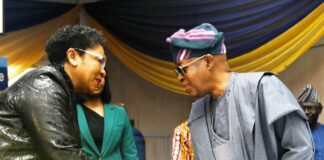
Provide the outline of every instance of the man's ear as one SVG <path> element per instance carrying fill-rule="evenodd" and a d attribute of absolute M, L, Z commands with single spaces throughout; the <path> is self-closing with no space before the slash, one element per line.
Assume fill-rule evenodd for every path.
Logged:
<path fill-rule="evenodd" d="M 211 70 L 215 64 L 215 60 L 214 59 L 215 57 L 213 55 L 209 54 L 207 54 L 205 58 L 207 65 L 208 70 Z"/>
<path fill-rule="evenodd" d="M 73 48 L 69 48 L 66 53 L 67 55 L 67 61 L 73 66 L 77 66 L 77 59 L 79 56 L 79 55 Z"/>

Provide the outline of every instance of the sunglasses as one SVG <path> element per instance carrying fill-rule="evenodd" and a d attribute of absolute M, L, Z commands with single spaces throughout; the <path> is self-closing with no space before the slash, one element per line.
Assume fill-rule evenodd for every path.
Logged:
<path fill-rule="evenodd" d="M 101 55 L 101 54 L 93 52 L 88 51 L 78 48 L 74 48 L 75 50 L 89 54 L 93 56 L 97 59 L 99 63 L 101 68 L 105 68 L 106 62 L 107 58 L 106 60 L 106 57 Z"/>
<path fill-rule="evenodd" d="M 187 67 L 195 62 L 196 62 L 205 57 L 207 55 L 204 55 L 200 57 L 191 62 L 190 62 L 187 64 L 183 66 L 177 66 L 175 70 L 174 70 L 178 77 L 179 76 L 184 76 L 184 75 L 186 71 L 186 69 Z"/>

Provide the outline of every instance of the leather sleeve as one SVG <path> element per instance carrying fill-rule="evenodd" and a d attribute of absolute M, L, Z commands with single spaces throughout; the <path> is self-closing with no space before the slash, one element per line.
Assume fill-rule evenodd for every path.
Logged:
<path fill-rule="evenodd" d="M 77 140 L 78 136 L 76 136 L 73 127 L 73 122 L 69 113 L 69 105 L 70 99 L 68 95 L 58 83 L 50 77 L 46 75 L 39 75 L 37 77 L 25 82 L 22 86 L 21 92 L 18 96 L 19 100 L 16 105 L 19 113 L 28 131 L 31 135 L 36 147 L 38 147 L 41 152 L 43 158 L 56 160 L 69 159 L 73 160 L 76 159 L 88 159 L 86 155 L 82 152 Z"/>

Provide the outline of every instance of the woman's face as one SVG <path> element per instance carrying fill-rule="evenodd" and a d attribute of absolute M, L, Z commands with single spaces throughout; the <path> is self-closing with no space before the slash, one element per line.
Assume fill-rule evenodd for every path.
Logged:
<path fill-rule="evenodd" d="M 78 74 L 77 78 L 78 77 L 77 81 L 79 81 L 78 86 L 79 90 L 83 93 L 85 93 L 93 95 L 99 94 L 103 91 L 105 83 L 106 72 L 104 68 L 106 59 L 105 53 L 103 47 L 100 45 L 96 45 L 95 47 L 89 48 L 82 51 L 84 53 L 78 61 Z M 80 52 L 79 50 L 76 51 Z"/>

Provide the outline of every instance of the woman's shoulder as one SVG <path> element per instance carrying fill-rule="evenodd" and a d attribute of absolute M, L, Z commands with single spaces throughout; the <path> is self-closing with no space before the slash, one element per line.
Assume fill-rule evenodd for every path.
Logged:
<path fill-rule="evenodd" d="M 104 104 L 106 105 L 110 108 L 120 113 L 124 113 L 122 114 L 126 113 L 127 115 L 127 113 L 124 107 L 114 104 L 110 103 L 106 103 L 108 104 Z"/>

